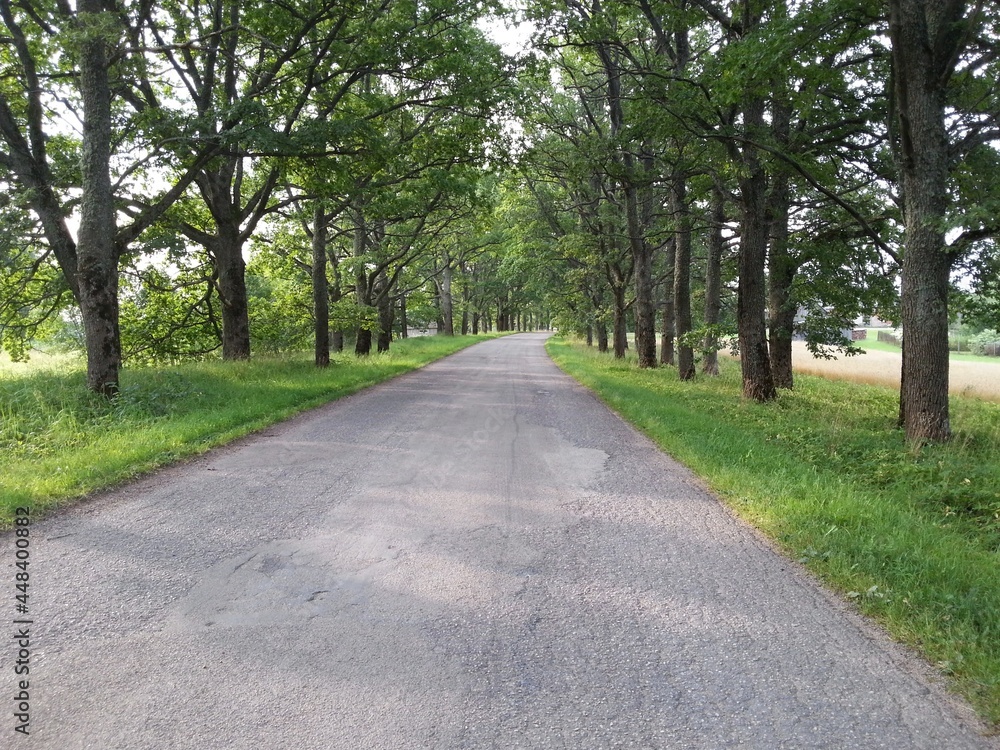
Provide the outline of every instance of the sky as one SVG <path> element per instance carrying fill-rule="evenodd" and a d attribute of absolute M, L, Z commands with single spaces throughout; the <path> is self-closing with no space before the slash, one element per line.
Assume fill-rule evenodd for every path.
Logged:
<path fill-rule="evenodd" d="M 535 30 L 534 25 L 529 22 L 524 22 L 516 26 L 505 19 L 494 17 L 488 17 L 480 20 L 478 25 L 492 40 L 499 44 L 505 53 L 512 55 L 524 52 L 530 47 L 530 36 Z"/>

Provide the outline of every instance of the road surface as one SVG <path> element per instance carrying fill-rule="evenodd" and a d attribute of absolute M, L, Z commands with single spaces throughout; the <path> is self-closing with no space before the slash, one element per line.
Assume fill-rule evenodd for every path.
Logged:
<path fill-rule="evenodd" d="M 31 526 L 30 738 L 15 734 L 14 644 L 9 640 L 0 693 L 6 700 L 0 747 L 99 750 L 457 748 L 693 748 L 959 750 L 990 747 L 940 691 L 923 680 L 919 664 L 863 624 L 728 512 L 691 476 L 556 368 L 543 351 L 543 334 L 493 340 Z M 14 537 L 5 536 L 6 554 L 11 561 Z"/>

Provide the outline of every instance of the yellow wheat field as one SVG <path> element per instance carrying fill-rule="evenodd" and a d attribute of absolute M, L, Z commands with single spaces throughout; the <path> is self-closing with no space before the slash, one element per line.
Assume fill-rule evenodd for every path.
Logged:
<path fill-rule="evenodd" d="M 853 357 L 841 357 L 836 360 L 815 359 L 806 348 L 804 342 L 795 341 L 793 345 L 793 368 L 797 372 L 850 381 L 899 387 L 901 360 L 901 355 L 893 352 L 872 351 Z M 1000 401 L 1000 363 L 960 361 L 952 360 L 950 367 L 950 392 L 954 395 L 971 396 L 994 401 Z"/>

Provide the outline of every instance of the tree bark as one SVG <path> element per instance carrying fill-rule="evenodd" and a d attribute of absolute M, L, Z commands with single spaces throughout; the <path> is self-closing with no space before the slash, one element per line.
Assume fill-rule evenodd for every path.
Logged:
<path fill-rule="evenodd" d="M 748 143 L 742 149 L 742 173 L 740 181 L 742 217 L 741 215 L 737 317 L 738 333 L 744 396 L 759 402 L 771 401 L 777 397 L 770 366 L 766 325 L 766 282 L 765 273 L 768 239 L 766 204 L 767 176 L 755 145 Z M 751 138 L 764 130 L 764 100 L 758 97 L 751 97 L 743 108 L 744 126 Z"/>
<path fill-rule="evenodd" d="M 664 281 L 664 297 L 661 310 L 662 326 L 661 335 L 660 360 L 662 364 L 672 366 L 676 364 L 676 316 L 675 293 L 676 255 L 676 235 L 669 238 L 665 246 L 664 267 L 665 272 Z"/>
<path fill-rule="evenodd" d="M 655 368 L 657 364 L 655 329 L 655 306 L 653 298 L 652 265 L 652 250 L 645 236 L 645 230 L 640 214 L 640 202 L 636 183 L 638 178 L 634 156 L 627 144 L 618 148 L 617 158 L 623 173 L 620 184 L 625 204 L 626 230 L 633 261 L 633 270 L 636 295 L 634 306 L 636 351 L 640 368 Z M 606 43 L 600 43 L 595 47 L 605 69 L 607 88 L 607 101 L 611 126 L 610 131 L 613 138 L 620 137 L 624 127 L 623 93 L 621 83 L 621 68 L 616 53 Z"/>
<path fill-rule="evenodd" d="M 85 331 L 87 354 L 87 383 L 91 390 L 109 397 L 118 393 L 121 356 L 118 297 L 118 262 L 115 242 L 116 219 L 110 173 L 111 139 L 111 100 L 105 32 L 100 21 L 105 15 L 100 0 L 79 0 L 79 18 L 83 33 L 80 55 L 80 88 L 83 105 L 82 178 L 81 220 L 77 253 L 77 269 L 81 312 Z"/>
<path fill-rule="evenodd" d="M 468 335 L 470 322 L 469 317 L 468 302 L 468 298 L 465 290 L 463 290 L 463 301 L 461 317 L 461 335 L 464 336 Z"/>
<path fill-rule="evenodd" d="M 343 298 L 342 281 L 337 252 L 333 251 L 328 256 L 329 265 L 332 272 L 332 283 L 329 287 L 329 299 L 331 304 L 337 304 Z M 339 327 L 331 332 L 330 337 L 330 349 L 335 352 L 342 352 L 344 348 L 344 331 Z"/>
<path fill-rule="evenodd" d="M 704 318 L 709 331 L 706 335 L 704 345 L 705 350 L 702 368 L 703 375 L 718 376 L 719 372 L 718 361 L 718 338 L 712 329 L 720 323 L 722 282 L 721 275 L 721 264 L 724 247 L 724 240 L 722 229 L 725 222 L 725 196 L 720 186 L 716 184 L 713 188 L 711 208 L 710 227 L 707 243 Z"/>
<path fill-rule="evenodd" d="M 792 364 L 792 345 L 797 307 L 792 298 L 792 290 L 798 264 L 789 251 L 789 198 L 787 177 L 779 175 L 772 191 L 770 230 L 770 243 L 768 257 L 769 283 L 768 298 L 769 330 L 769 349 L 772 375 L 777 388 L 792 389 L 794 384 Z"/>
<path fill-rule="evenodd" d="M 445 330 L 438 332 L 448 336 L 454 336 L 454 322 L 452 288 L 452 277 L 453 273 L 450 259 L 446 254 L 444 259 L 445 263 L 440 275 L 439 284 L 439 292 L 441 316 Z"/>
<path fill-rule="evenodd" d="M 792 344 L 797 306 L 792 297 L 793 284 L 798 270 L 798 265 L 789 248 L 789 218 L 790 194 L 788 170 L 782 165 L 776 167 L 768 202 L 769 240 L 768 263 L 768 296 L 769 348 L 772 376 L 777 388 L 792 389 L 794 384 L 792 364 Z M 773 96 L 771 126 L 775 139 L 784 150 L 788 150 L 790 138 L 791 106 L 787 103 L 783 90 Z"/>
<path fill-rule="evenodd" d="M 328 367 L 330 360 L 329 310 L 329 284 L 327 276 L 327 236 L 326 219 L 322 204 L 318 200 L 314 209 L 312 245 L 312 287 L 314 314 L 314 331 L 315 335 L 314 358 L 316 367 Z"/>
<path fill-rule="evenodd" d="M 617 359 L 625 359 L 627 348 L 627 313 L 625 300 L 626 290 L 623 286 L 618 286 L 612 289 L 614 302 L 613 317 L 613 341 L 614 357 Z"/>
<path fill-rule="evenodd" d="M 363 213 L 360 208 L 356 208 L 353 213 L 354 229 L 353 253 L 355 258 L 363 258 L 367 249 L 368 241 L 368 230 Z M 356 273 L 355 284 L 356 304 L 361 308 L 368 307 L 370 300 L 367 275 L 362 265 Z M 356 333 L 355 346 L 355 355 L 360 356 L 366 356 L 370 354 L 372 343 L 372 335 L 371 330 L 363 326 L 359 326 Z"/>
<path fill-rule="evenodd" d="M 684 141 L 678 138 L 675 148 L 680 163 L 676 166 L 669 200 L 674 226 L 674 248 L 672 267 L 672 289 L 667 289 L 667 295 L 673 298 L 671 329 L 677 340 L 677 361 L 680 380 L 689 380 L 695 377 L 694 351 L 690 344 L 683 343 L 683 338 L 691 331 L 692 323 L 690 278 L 692 245 L 690 208 L 688 204 L 686 180 L 683 161 Z M 682 20 L 687 6 L 686 0 L 680 0 L 677 4 L 680 11 L 672 37 L 674 42 L 673 67 L 678 80 L 684 79 L 690 58 L 690 49 L 687 24 Z M 660 46 L 661 55 L 666 49 L 667 39 L 662 39 Z M 673 351 L 663 353 L 669 355 L 673 364 Z M 668 309 L 664 308 L 665 326 Z"/>
<path fill-rule="evenodd" d="M 653 297 L 652 266 L 652 250 L 644 235 L 643 229 L 639 221 L 635 187 L 627 185 L 625 189 L 627 218 L 629 239 L 633 256 L 636 296 L 634 306 L 637 357 L 639 368 L 654 368 L 658 365 L 655 331 L 655 309 Z M 631 159 L 626 159 L 627 164 L 631 163 Z"/>
<path fill-rule="evenodd" d="M 20 64 L 24 79 L 22 85 L 25 105 L 23 115 L 27 119 L 23 126 L 12 109 L 5 92 L 0 91 L 0 136 L 8 146 L 10 167 L 27 193 L 27 200 L 38 217 L 46 240 L 56 258 L 66 282 L 79 305 L 80 299 L 77 260 L 77 245 L 67 226 L 64 210 L 54 190 L 54 182 L 47 151 L 46 116 L 43 100 L 44 91 L 34 50 L 13 12 L 11 3 L 3 1 L 0 5 L 0 16 L 10 36 L 7 41 Z"/>
<path fill-rule="evenodd" d="M 218 274 L 218 289 L 221 301 L 223 329 L 223 360 L 244 360 L 250 358 L 250 340 L 249 313 L 245 275 L 246 266 L 242 253 L 242 244 L 238 219 L 229 213 L 218 225 L 218 233 L 215 248 L 215 258 Z"/>
<path fill-rule="evenodd" d="M 951 437 L 948 397 L 949 367 L 948 340 L 948 297 L 951 260 L 946 251 L 943 226 L 948 204 L 949 144 L 945 121 L 947 83 L 959 54 L 960 35 L 955 34 L 965 3 L 940 4 L 938 0 L 890 0 L 890 33 L 893 59 L 894 101 L 899 122 L 898 166 L 901 180 L 905 226 L 901 297 L 901 315 L 905 345 L 900 400 L 906 437 L 912 441 L 945 441 Z"/>
<path fill-rule="evenodd" d="M 41 131 L 41 112 L 35 113 L 33 108 L 29 106 L 29 116 L 37 117 L 37 121 L 28 126 L 38 132 L 39 145 L 33 150 L 20 131 L 20 127 L 5 96 L 0 91 L 0 134 L 8 146 L 11 169 L 19 182 L 26 190 L 26 199 L 38 218 L 46 241 L 56 258 L 63 276 L 76 301 L 80 302 L 78 271 L 77 244 L 68 228 L 63 210 L 53 188 L 53 180 L 44 149 L 45 138 Z"/>
<path fill-rule="evenodd" d="M 357 331 L 355 345 L 355 354 L 358 356 L 369 356 L 372 346 L 372 333 L 370 329 L 361 327 Z"/>
<path fill-rule="evenodd" d="M 692 330 L 692 321 L 690 280 L 691 270 L 691 222 L 687 200 L 687 193 L 685 181 L 681 176 L 675 180 L 671 196 L 671 209 L 675 223 L 676 250 L 675 255 L 674 287 L 673 291 L 676 320 L 676 334 L 678 341 L 678 371 L 681 380 L 691 380 L 695 375 L 694 349 L 688 344 L 683 343 L 682 338 Z"/>
<path fill-rule="evenodd" d="M 600 320 L 595 323 L 595 329 L 598 347 L 598 351 L 602 353 L 607 353 L 609 350 L 609 333 L 607 324 L 604 320 Z"/>
<path fill-rule="evenodd" d="M 390 286 L 387 274 L 383 269 L 376 282 L 376 292 L 375 296 L 379 319 L 379 332 L 377 338 L 377 352 L 384 352 L 390 350 L 394 317 L 394 308 L 392 303 Z"/>

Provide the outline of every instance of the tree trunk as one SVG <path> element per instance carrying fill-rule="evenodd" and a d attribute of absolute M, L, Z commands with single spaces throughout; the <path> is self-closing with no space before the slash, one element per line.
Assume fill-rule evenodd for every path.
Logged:
<path fill-rule="evenodd" d="M 408 338 L 408 323 L 407 312 L 406 295 L 401 293 L 399 303 L 399 307 L 401 330 L 401 338 L 404 339 Z"/>
<path fill-rule="evenodd" d="M 766 217 L 766 197 L 767 177 L 755 145 L 747 144 L 742 149 L 743 174 L 740 178 L 742 212 L 740 238 L 737 322 L 744 396 L 759 402 L 774 400 L 777 396 L 770 368 L 766 324 L 766 285 L 765 272 L 768 238 L 768 229 Z M 764 100 L 752 97 L 744 107 L 744 125 L 751 137 L 764 130 Z"/>
<path fill-rule="evenodd" d="M 670 237 L 665 246 L 665 253 L 664 266 L 665 270 L 664 285 L 664 296 L 661 313 L 662 321 L 660 360 L 662 364 L 671 366 L 675 365 L 676 317 L 675 296 L 676 250 L 676 237 Z"/>
<path fill-rule="evenodd" d="M 617 359 L 625 359 L 627 348 L 627 313 L 625 301 L 626 290 L 622 287 L 617 287 L 612 290 L 614 299 L 613 322 L 613 339 L 614 357 Z"/>
<path fill-rule="evenodd" d="M 954 18 L 949 18 L 935 0 L 890 0 L 890 31 L 893 55 L 894 96 L 900 131 L 897 157 L 902 186 L 905 226 L 901 297 L 901 315 L 905 345 L 900 400 L 906 436 L 910 441 L 944 441 L 951 437 L 948 396 L 949 367 L 948 338 L 948 299 L 951 259 L 946 252 L 943 229 L 948 203 L 947 189 L 949 148 L 945 119 L 947 81 L 958 57 Z M 951 4 L 960 16 L 963 4 Z"/>
<path fill-rule="evenodd" d="M 652 250 L 645 238 L 643 229 L 639 221 L 635 187 L 626 185 L 625 189 L 627 218 L 629 239 L 633 255 L 636 296 L 634 306 L 635 320 L 636 346 L 639 368 L 654 368 L 658 365 L 655 331 L 655 307 L 653 297 L 652 266 Z"/>
<path fill-rule="evenodd" d="M 379 319 L 379 332 L 377 338 L 377 352 L 383 352 L 389 351 L 391 344 L 394 319 L 394 312 L 388 278 L 385 269 L 379 275 L 376 284 L 376 294 L 375 298 Z"/>
<path fill-rule="evenodd" d="M 367 225 L 363 214 L 360 208 L 354 211 L 354 227 L 353 250 L 354 258 L 362 258 L 367 250 L 368 242 Z M 367 308 L 370 303 L 370 296 L 367 273 L 359 262 L 359 268 L 356 274 L 355 283 L 355 302 L 361 308 Z M 355 347 L 355 355 L 360 356 L 366 356 L 370 354 L 372 343 L 372 335 L 371 330 L 364 327 L 359 327 L 356 334 Z"/>
<path fill-rule="evenodd" d="M 38 218 L 49 247 L 56 258 L 66 282 L 78 304 L 80 299 L 77 259 L 77 244 L 68 228 L 63 207 L 53 188 L 54 181 L 47 152 L 47 136 L 44 130 L 48 119 L 43 100 L 45 95 L 38 74 L 37 53 L 46 54 L 43 50 L 32 48 L 23 30 L 17 22 L 10 2 L 0 2 L 0 15 L 9 35 L 5 39 L 5 46 L 9 51 L 10 61 L 19 60 L 24 74 L 22 106 L 16 116 L 4 91 L 0 91 L 0 137 L 7 145 L 9 167 L 25 190 L 25 198 Z M 80 12 L 101 12 L 94 3 L 80 7 Z M 96 59 L 80 62 L 91 69 L 98 63 L 107 64 Z M 90 104 L 99 109 L 101 105 L 92 98 Z M 11 70 L 11 83 L 17 77 Z M 18 120 L 22 117 L 26 118 L 24 125 Z M 95 73 L 91 70 L 87 75 L 92 78 Z M 99 79 L 93 83 L 101 86 Z"/>
<path fill-rule="evenodd" d="M 380 329 L 377 338 L 377 352 L 385 352 L 390 350 L 392 338 L 392 327 L 394 320 L 394 309 L 391 303 L 379 304 L 379 309 Z"/>
<path fill-rule="evenodd" d="M 332 305 L 338 303 L 342 298 L 343 294 L 341 285 L 342 281 L 336 250 L 328 255 L 328 261 L 333 274 L 333 281 L 329 288 L 329 299 Z M 333 352 L 342 352 L 344 348 L 344 333 L 341 328 L 337 328 L 330 334 L 330 347 Z"/>
<path fill-rule="evenodd" d="M 325 215 L 322 204 L 318 200 L 314 210 L 312 245 L 312 287 L 314 314 L 314 358 L 316 367 L 328 367 L 330 360 L 329 311 L 329 284 L 327 276 L 327 233 Z"/>
<path fill-rule="evenodd" d="M 218 162 L 213 169 L 199 175 L 198 184 L 215 226 L 215 233 L 201 240 L 208 250 L 214 266 L 216 277 L 216 287 L 220 300 L 222 323 L 222 352 L 224 360 L 240 360 L 250 358 L 250 338 L 247 294 L 245 278 L 245 262 L 242 255 L 241 220 L 232 192 L 233 177 L 237 170 L 237 157 L 226 157 Z"/>
<path fill-rule="evenodd" d="M 221 301 L 223 329 L 223 359 L 228 360 L 244 360 L 250 358 L 250 337 L 247 293 L 245 275 L 246 266 L 243 257 L 238 222 L 233 215 L 218 225 L 217 241 L 214 249 L 216 265 L 218 272 L 218 288 Z"/>
<path fill-rule="evenodd" d="M 357 331 L 355 345 L 355 354 L 358 356 L 369 356 L 372 346 L 372 333 L 370 329 L 366 328 L 359 328 Z"/>
<path fill-rule="evenodd" d="M 769 284 L 768 299 L 769 327 L 769 348 L 772 377 L 777 388 L 792 389 L 794 384 L 792 364 L 792 343 L 797 305 L 791 296 L 798 264 L 790 252 L 789 243 L 789 215 L 790 195 L 788 170 L 782 165 L 777 167 L 770 194 L 768 215 L 770 239 L 768 257 Z M 771 125 L 775 138 L 784 150 L 788 150 L 790 134 L 791 108 L 784 99 L 783 92 L 777 92 L 773 99 Z"/>
<path fill-rule="evenodd" d="M 607 353 L 609 350 L 609 333 L 607 324 L 604 320 L 600 320 L 595 323 L 596 334 L 598 346 L 598 351 L 602 353 Z"/>
<path fill-rule="evenodd" d="M 468 283 L 464 283 L 462 286 L 462 292 L 461 296 L 462 302 L 461 325 L 461 335 L 464 336 L 468 335 L 470 322 L 469 318 L 470 296 L 470 292 Z"/>
<path fill-rule="evenodd" d="M 686 185 L 682 177 L 675 180 L 671 196 L 671 211 L 674 217 L 676 242 L 674 284 L 673 293 L 676 318 L 676 334 L 678 341 L 678 366 L 680 380 L 691 380 L 695 375 L 694 349 L 688 344 L 683 343 L 682 337 L 691 332 L 692 324 L 690 279 L 691 271 L 691 222 L 687 202 Z"/>
<path fill-rule="evenodd" d="M 677 359 L 680 380 L 692 380 L 695 375 L 695 364 L 693 347 L 682 340 L 692 329 L 691 296 L 690 282 L 692 245 L 690 208 L 688 204 L 686 179 L 683 174 L 684 165 L 682 160 L 677 166 L 669 200 L 674 223 L 675 250 L 673 260 L 673 285 L 667 292 L 673 299 L 673 328 L 678 342 Z M 680 18 L 674 32 L 674 52 L 673 59 L 675 76 L 680 80 L 685 78 L 690 56 L 690 49 L 687 25 Z M 677 155 L 682 156 L 684 151 L 684 140 L 679 140 L 676 146 Z M 686 0 L 679 0 L 678 9 L 682 12 L 686 10 Z M 665 307 L 664 318 L 668 314 Z"/>
<path fill-rule="evenodd" d="M 439 332 L 449 336 L 454 336 L 454 322 L 452 288 L 452 270 L 450 260 L 446 254 L 445 259 L 445 265 L 441 272 L 439 283 L 439 293 L 441 317 L 444 326 L 444 330 Z"/>
<path fill-rule="evenodd" d="M 474 311 L 472 315 L 472 335 L 478 335 L 480 328 L 480 314 Z"/>
<path fill-rule="evenodd" d="M 770 233 L 770 244 L 768 257 L 769 279 L 768 305 L 769 317 L 769 349 L 772 374 L 776 388 L 792 389 L 794 384 L 792 364 L 792 344 L 797 306 L 792 297 L 792 290 L 798 264 L 789 251 L 789 198 L 787 176 L 777 176 L 775 187 L 772 191 Z"/>
<path fill-rule="evenodd" d="M 704 375 L 715 376 L 719 375 L 718 358 L 718 338 L 711 328 L 718 325 L 720 320 L 722 283 L 721 274 L 721 264 L 724 247 L 722 228 L 725 222 L 725 196 L 720 186 L 714 185 L 711 208 L 710 229 L 707 244 L 704 320 L 709 331 L 706 335 L 704 345 L 705 349 L 702 370 Z"/>
<path fill-rule="evenodd" d="M 645 236 L 645 230 L 640 213 L 640 202 L 637 185 L 638 178 L 634 156 L 627 144 L 619 148 L 616 158 L 621 167 L 622 175 L 619 181 L 624 198 L 626 219 L 626 232 L 633 261 L 633 270 L 636 295 L 634 304 L 635 336 L 638 363 L 641 368 L 653 368 L 657 366 L 655 327 L 655 306 L 653 298 L 652 267 L 652 250 Z M 597 43 L 596 50 L 604 67 L 607 84 L 607 103 L 611 126 L 610 131 L 613 138 L 620 138 L 625 126 L 619 53 L 605 43 Z"/>
<path fill-rule="evenodd" d="M 87 383 L 91 390 L 109 397 L 118 393 L 121 356 L 118 310 L 118 263 L 115 243 L 116 221 L 110 174 L 111 128 L 111 99 L 106 50 L 101 19 L 111 14 L 102 13 L 102 4 L 97 0 L 80 0 L 79 14 L 84 33 L 80 53 L 80 90 L 83 103 L 82 180 L 81 220 L 77 253 L 77 268 L 81 311 L 85 331 L 87 355 Z"/>

